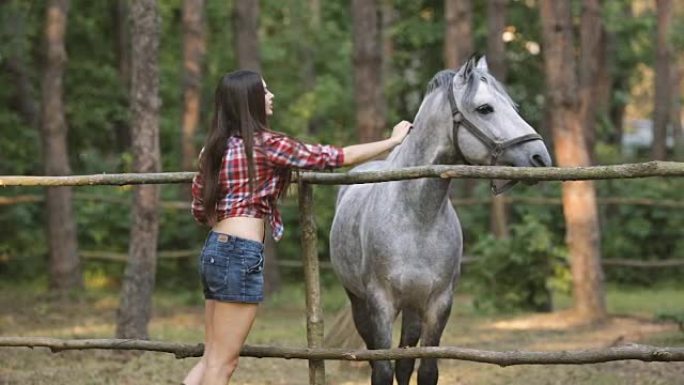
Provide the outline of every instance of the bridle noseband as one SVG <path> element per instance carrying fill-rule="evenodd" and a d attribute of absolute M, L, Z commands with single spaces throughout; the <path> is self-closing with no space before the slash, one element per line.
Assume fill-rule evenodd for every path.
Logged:
<path fill-rule="evenodd" d="M 541 136 L 535 133 L 524 135 L 509 140 L 501 141 L 495 140 L 487 136 L 484 132 L 469 121 L 465 117 L 458 109 L 456 103 L 453 88 L 450 84 L 448 97 L 451 109 L 453 124 L 453 129 L 454 141 L 457 141 L 458 126 L 462 126 L 483 143 L 488 148 L 491 153 L 491 160 L 490 165 L 495 165 L 499 157 L 509 148 L 522 143 L 535 140 L 544 140 Z"/>

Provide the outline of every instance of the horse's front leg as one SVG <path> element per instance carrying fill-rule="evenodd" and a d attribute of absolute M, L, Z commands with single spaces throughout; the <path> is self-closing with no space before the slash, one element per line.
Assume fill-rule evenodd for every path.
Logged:
<path fill-rule="evenodd" d="M 369 295 L 368 308 L 368 312 L 370 320 L 370 343 L 366 340 L 368 349 L 387 349 L 391 348 L 392 342 L 392 325 L 397 311 L 387 295 L 380 291 L 376 291 Z M 391 385 L 393 382 L 393 371 L 391 361 L 386 360 L 371 361 L 372 372 L 371 381 L 371 385 Z"/>
<path fill-rule="evenodd" d="M 451 288 L 442 293 L 436 298 L 428 301 L 429 305 L 423 316 L 423 327 L 420 340 L 422 346 L 439 346 L 441 337 L 449 317 L 452 305 L 453 291 Z M 418 370 L 418 385 L 436 385 L 438 380 L 438 374 L 437 359 L 433 358 L 423 358 Z"/>
<path fill-rule="evenodd" d="M 399 347 L 412 347 L 416 346 L 421 334 L 421 319 L 420 314 L 413 309 L 409 308 L 404 308 L 402 311 L 402 316 L 401 337 Z M 415 365 L 415 358 L 396 359 L 395 370 L 396 378 L 398 385 L 408 385 Z"/>

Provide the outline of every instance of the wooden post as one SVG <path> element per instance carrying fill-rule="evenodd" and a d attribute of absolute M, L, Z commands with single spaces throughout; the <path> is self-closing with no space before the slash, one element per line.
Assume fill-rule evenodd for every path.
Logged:
<path fill-rule="evenodd" d="M 323 318 L 320 300 L 321 296 L 320 285 L 319 263 L 317 249 L 317 237 L 313 209 L 313 185 L 299 181 L 299 204 L 302 254 L 303 260 L 306 291 L 307 321 L 307 340 L 309 348 L 322 348 L 324 332 L 323 327 Z M 325 385 L 325 368 L 323 360 L 310 359 L 309 364 L 309 385 Z"/>

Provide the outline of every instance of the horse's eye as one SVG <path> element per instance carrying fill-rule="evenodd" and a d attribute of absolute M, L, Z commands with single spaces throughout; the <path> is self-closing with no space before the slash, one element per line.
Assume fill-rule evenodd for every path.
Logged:
<path fill-rule="evenodd" d="M 476 111 L 481 114 L 484 115 L 494 112 L 494 111 L 493 107 L 487 104 L 485 104 L 476 108 Z"/>

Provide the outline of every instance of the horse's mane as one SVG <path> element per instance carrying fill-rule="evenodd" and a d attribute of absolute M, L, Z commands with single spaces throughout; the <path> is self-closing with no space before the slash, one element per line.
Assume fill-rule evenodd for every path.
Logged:
<path fill-rule="evenodd" d="M 426 92 L 426 96 L 438 89 L 444 88 L 448 88 L 448 86 L 452 83 L 453 79 L 456 74 L 456 71 L 449 69 L 440 71 L 436 74 L 433 77 L 429 82 L 427 86 Z"/>

